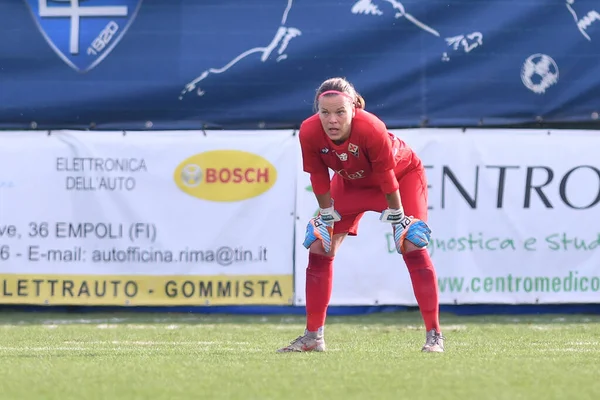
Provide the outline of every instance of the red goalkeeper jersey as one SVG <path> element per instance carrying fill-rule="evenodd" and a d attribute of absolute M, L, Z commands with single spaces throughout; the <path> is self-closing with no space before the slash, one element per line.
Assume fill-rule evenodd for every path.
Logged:
<path fill-rule="evenodd" d="M 384 194 L 391 193 L 398 189 L 398 178 L 410 170 L 420 165 L 420 161 L 411 148 L 403 141 L 388 131 L 384 123 L 374 115 L 362 109 L 357 109 L 352 122 L 350 136 L 345 142 L 339 145 L 332 142 L 324 131 L 318 113 L 305 120 L 300 127 L 299 136 L 302 151 L 303 163 L 303 170 L 311 174 L 311 180 L 315 194 L 323 194 L 330 190 L 329 168 L 341 177 L 351 182 L 352 185 L 368 187 L 379 186 Z"/>

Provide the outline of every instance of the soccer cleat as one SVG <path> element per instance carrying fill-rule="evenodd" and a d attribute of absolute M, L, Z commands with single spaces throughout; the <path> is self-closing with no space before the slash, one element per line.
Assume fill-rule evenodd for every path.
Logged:
<path fill-rule="evenodd" d="M 326 351 L 326 347 L 323 335 L 317 336 L 316 332 L 311 332 L 305 331 L 304 335 L 300 336 L 293 341 L 287 346 L 277 350 L 278 353 L 293 352 L 309 352 L 311 351 L 322 352 Z"/>
<path fill-rule="evenodd" d="M 444 352 L 444 342 L 445 338 L 439 333 L 432 329 L 432 330 L 428 331 L 426 335 L 426 342 L 422 349 L 423 352 Z"/>

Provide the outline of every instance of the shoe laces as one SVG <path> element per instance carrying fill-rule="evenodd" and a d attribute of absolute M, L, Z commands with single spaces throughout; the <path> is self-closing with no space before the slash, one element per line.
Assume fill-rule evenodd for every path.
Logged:
<path fill-rule="evenodd" d="M 290 342 L 290 345 L 293 345 L 300 342 L 301 343 L 305 342 L 304 341 L 305 336 L 303 335 L 300 336 Z"/>
<path fill-rule="evenodd" d="M 309 340 L 312 339 L 306 335 L 302 335 L 294 339 L 290 344 L 290 346 L 298 344 L 301 344 L 306 345 Z"/>
<path fill-rule="evenodd" d="M 309 341 L 311 340 L 315 340 L 316 341 L 320 339 L 319 337 L 314 337 L 307 335 L 309 334 L 305 334 L 298 337 L 289 344 L 292 345 L 293 345 L 297 343 L 305 344 Z"/>
<path fill-rule="evenodd" d="M 434 333 L 427 336 L 427 344 L 430 345 L 439 345 L 440 343 L 440 341 L 444 341 L 445 339 L 445 337 L 440 333 L 434 332 Z"/>

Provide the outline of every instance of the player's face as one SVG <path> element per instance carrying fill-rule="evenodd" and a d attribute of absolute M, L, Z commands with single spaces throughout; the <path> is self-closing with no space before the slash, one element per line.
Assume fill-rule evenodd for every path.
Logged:
<path fill-rule="evenodd" d="M 327 96 L 327 95 L 319 99 L 319 115 L 324 130 L 328 136 L 333 141 L 343 141 L 349 137 L 351 128 L 351 122 L 354 115 L 354 108 L 351 100 L 344 96 L 340 95 L 335 95 Z"/>

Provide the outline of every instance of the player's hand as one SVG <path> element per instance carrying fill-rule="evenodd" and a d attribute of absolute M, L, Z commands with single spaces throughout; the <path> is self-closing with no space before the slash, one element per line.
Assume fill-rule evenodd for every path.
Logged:
<path fill-rule="evenodd" d="M 307 225 L 305 239 L 303 244 L 308 250 L 314 241 L 320 240 L 323 247 L 326 253 L 330 253 L 333 234 L 333 229 L 334 223 L 341 220 L 340 214 L 332 206 L 328 208 L 321 208 L 317 217 L 312 218 Z"/>
<path fill-rule="evenodd" d="M 394 239 L 397 252 L 401 255 L 404 251 L 404 244 L 406 240 L 419 248 L 423 248 L 427 247 L 431 239 L 431 231 L 427 224 L 424 221 L 410 217 L 410 223 L 406 228 L 399 224 L 394 224 L 393 227 Z"/>
<path fill-rule="evenodd" d="M 392 223 L 395 246 L 398 253 L 402 254 L 404 250 L 404 241 L 407 240 L 419 248 L 423 248 L 427 247 L 431 238 L 431 231 L 425 222 L 405 215 L 402 209 L 386 209 L 381 213 L 380 220 L 383 222 Z"/>
<path fill-rule="evenodd" d="M 324 222 L 320 216 L 310 219 L 306 229 L 305 239 L 303 245 L 305 248 L 309 249 L 313 242 L 320 240 L 323 247 L 326 253 L 330 253 L 333 234 L 333 223 L 328 223 Z"/>

